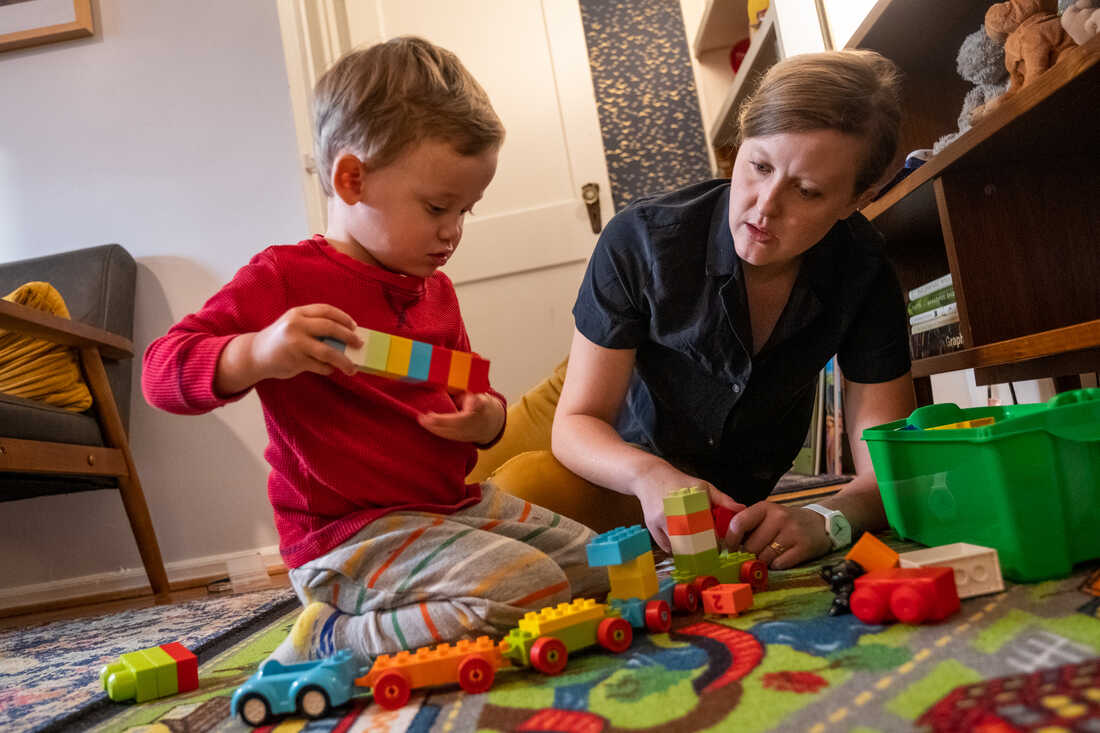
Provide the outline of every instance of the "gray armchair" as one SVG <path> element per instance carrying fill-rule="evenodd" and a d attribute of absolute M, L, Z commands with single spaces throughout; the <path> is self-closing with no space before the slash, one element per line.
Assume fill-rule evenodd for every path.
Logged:
<path fill-rule="evenodd" d="M 110 244 L 0 265 L 0 296 L 29 281 L 48 281 L 60 291 L 72 316 L 71 321 L 0 299 L 0 328 L 28 334 L 76 348 L 94 404 L 86 413 L 77 413 L 0 393 L 0 501 L 24 500 L 47 495 L 106 489 L 119 490 L 153 593 L 168 593 L 167 575 L 127 438 L 131 384 L 132 333 L 136 268 L 133 258 L 122 246 Z"/>

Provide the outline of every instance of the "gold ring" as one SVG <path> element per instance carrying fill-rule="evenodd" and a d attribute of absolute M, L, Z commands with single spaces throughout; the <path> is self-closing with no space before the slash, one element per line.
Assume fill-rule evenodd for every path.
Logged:
<path fill-rule="evenodd" d="M 775 552 L 777 556 L 782 554 L 787 551 L 787 547 L 779 542 L 773 541 L 767 546 Z"/>

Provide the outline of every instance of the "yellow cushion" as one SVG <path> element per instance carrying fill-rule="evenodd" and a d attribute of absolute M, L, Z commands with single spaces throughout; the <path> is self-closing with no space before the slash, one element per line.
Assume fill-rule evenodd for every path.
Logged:
<path fill-rule="evenodd" d="M 92 397 L 84 381 L 74 348 L 0 328 L 0 392 L 27 399 L 35 400 L 68 410 L 79 412 L 88 409 L 92 403 Z M 31 282 L 23 285 L 3 298 L 8 301 L 40 310 L 66 319 L 70 316 L 61 294 L 47 282 Z"/>
<path fill-rule="evenodd" d="M 480 451 L 478 463 L 468 477 L 469 482 L 489 479 L 501 489 L 520 498 L 581 522 L 599 532 L 645 521 L 636 497 L 621 494 L 595 485 L 569 471 L 551 454 L 551 430 L 555 411 L 567 369 L 567 360 L 563 360 L 554 370 L 550 376 L 525 394 L 520 401 L 509 407 L 506 428 L 501 440 L 490 449 Z"/>
<path fill-rule="evenodd" d="M 519 401 L 508 408 L 505 432 L 500 441 L 491 448 L 480 451 L 477 464 L 467 477 L 468 481 L 479 482 L 484 480 L 511 458 L 526 451 L 539 450 L 549 451 L 551 447 L 551 429 L 555 410 L 559 398 L 567 367 L 567 358 L 557 366 L 549 377 L 527 392 Z"/>

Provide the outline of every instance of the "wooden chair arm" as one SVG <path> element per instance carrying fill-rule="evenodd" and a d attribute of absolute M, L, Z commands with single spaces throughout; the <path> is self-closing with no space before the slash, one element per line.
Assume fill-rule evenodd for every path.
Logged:
<path fill-rule="evenodd" d="M 0 328 L 44 339 L 59 344 L 80 348 L 97 348 L 104 358 L 115 360 L 133 358 L 133 345 L 131 341 L 117 334 L 79 322 L 66 319 L 32 308 L 0 299 Z"/>

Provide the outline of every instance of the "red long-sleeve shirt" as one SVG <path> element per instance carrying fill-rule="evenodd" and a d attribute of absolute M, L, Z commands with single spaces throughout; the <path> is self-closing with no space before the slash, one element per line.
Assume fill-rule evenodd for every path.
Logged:
<path fill-rule="evenodd" d="M 453 412 L 456 408 L 443 388 L 362 374 L 349 377 L 337 371 L 329 377 L 306 372 L 290 379 L 268 379 L 256 384 L 270 441 L 264 455 L 272 468 L 267 487 L 284 562 L 294 568 L 324 554 L 385 513 L 405 508 L 450 513 L 480 500 L 480 486 L 464 482 L 476 459 L 476 446 L 434 436 L 416 422 L 418 413 Z M 143 390 L 149 404 L 179 414 L 199 414 L 241 398 L 244 393 L 226 396 L 214 393 L 215 369 L 222 349 L 237 335 L 264 329 L 291 307 L 326 302 L 344 311 L 362 326 L 453 349 L 470 351 L 453 284 L 440 271 L 427 278 L 399 275 L 356 260 L 336 251 L 319 235 L 295 245 L 270 247 L 257 255 L 196 313 L 187 316 L 149 346 L 144 355 Z"/>

